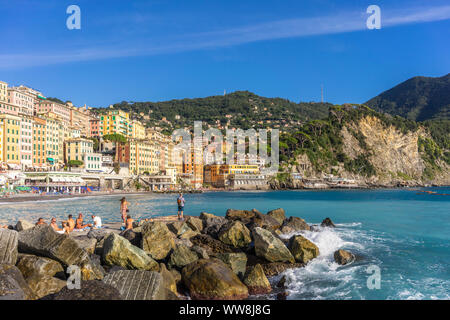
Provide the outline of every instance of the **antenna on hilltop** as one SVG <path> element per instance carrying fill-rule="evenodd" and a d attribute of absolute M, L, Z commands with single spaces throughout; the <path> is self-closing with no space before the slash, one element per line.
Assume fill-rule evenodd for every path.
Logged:
<path fill-rule="evenodd" d="M 321 101 L 323 104 L 324 100 L 323 85 L 322 83 L 321 88 Z"/>

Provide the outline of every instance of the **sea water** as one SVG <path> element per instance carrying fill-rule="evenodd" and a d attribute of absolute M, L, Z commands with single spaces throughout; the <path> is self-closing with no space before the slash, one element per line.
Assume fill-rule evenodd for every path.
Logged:
<path fill-rule="evenodd" d="M 424 189 L 366 190 L 292 191 L 244 192 L 211 192 L 185 195 L 186 202 L 185 213 L 195 215 L 203 211 L 223 216 L 228 208 L 241 209 L 255 208 L 262 212 L 281 207 L 285 209 L 287 216 L 301 217 L 311 224 L 319 224 L 326 217 L 330 217 L 338 228 L 319 228 L 319 232 L 304 232 L 300 233 L 320 247 L 320 255 L 304 268 L 292 269 L 283 273 L 287 279 L 288 299 L 450 299 L 450 196 L 423 193 L 418 191 L 429 190 L 444 194 L 450 194 L 450 188 L 429 188 Z M 0 223 L 14 224 L 20 218 L 34 221 L 41 216 L 49 222 L 50 217 L 55 217 L 60 221 L 69 214 L 83 213 L 89 222 L 91 214 L 99 215 L 104 223 L 120 221 L 119 201 L 122 195 L 104 196 L 43 201 L 12 203 L 0 203 Z M 132 218 L 146 218 L 154 216 L 177 214 L 176 194 L 127 195 Z M 337 249 L 347 249 L 356 255 L 356 260 L 349 265 L 340 266 L 334 262 L 333 255 Z M 366 270 L 375 266 L 379 271 L 380 288 L 376 289 L 367 284 L 369 277 L 374 276 Z"/>

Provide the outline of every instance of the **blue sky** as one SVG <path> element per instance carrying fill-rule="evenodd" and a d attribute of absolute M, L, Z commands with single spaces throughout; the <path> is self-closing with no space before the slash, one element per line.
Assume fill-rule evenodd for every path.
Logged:
<path fill-rule="evenodd" d="M 14 85 L 24 84 L 43 91 L 45 95 L 70 100 L 77 105 L 87 104 L 96 107 L 104 107 L 112 103 L 123 101 L 157 101 L 190 97 L 201 97 L 239 90 L 248 90 L 264 96 L 288 98 L 293 101 L 320 101 L 320 86 L 324 84 L 325 100 L 334 103 L 354 102 L 360 103 L 415 75 L 440 76 L 450 73 L 450 3 L 446 0 L 407 1 L 313 0 L 305 1 L 223 0 L 155 1 L 95 0 L 0 0 L 0 79 Z M 66 9 L 71 3 L 81 7 L 81 30 L 67 30 L 66 25 Z M 381 6 L 382 30 L 366 29 L 367 7 L 373 4 Z"/>

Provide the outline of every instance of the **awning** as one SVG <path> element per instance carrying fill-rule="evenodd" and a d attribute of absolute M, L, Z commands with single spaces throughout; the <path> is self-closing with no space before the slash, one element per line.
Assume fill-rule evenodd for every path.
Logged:
<path fill-rule="evenodd" d="M 28 179 L 36 181 L 41 181 L 46 180 L 46 177 L 44 176 L 33 176 L 25 178 Z"/>

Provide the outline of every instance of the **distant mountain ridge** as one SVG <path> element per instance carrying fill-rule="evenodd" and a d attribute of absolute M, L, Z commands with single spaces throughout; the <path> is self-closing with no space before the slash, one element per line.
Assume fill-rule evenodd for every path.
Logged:
<path fill-rule="evenodd" d="M 375 110 L 393 115 L 398 115 L 411 120 L 417 121 L 421 121 L 433 119 L 450 119 L 450 73 L 441 77 L 424 77 L 422 76 L 414 77 L 382 93 L 366 102 L 366 104 Z"/>

